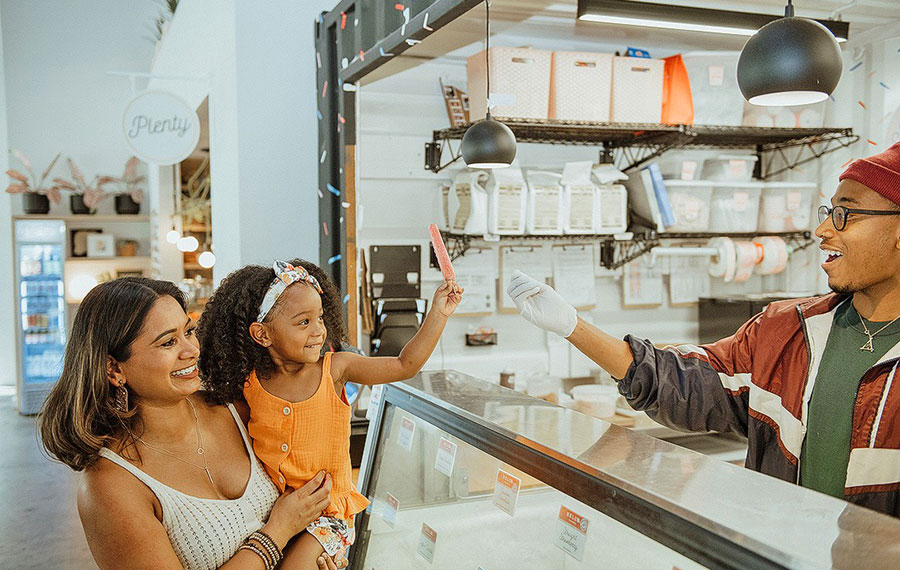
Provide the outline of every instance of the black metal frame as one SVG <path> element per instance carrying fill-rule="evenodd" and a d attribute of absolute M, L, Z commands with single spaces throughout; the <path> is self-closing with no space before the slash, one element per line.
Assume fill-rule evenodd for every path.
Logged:
<path fill-rule="evenodd" d="M 591 476 L 571 464 L 545 454 L 514 437 L 502 438 L 497 432 L 463 414 L 439 407 L 415 393 L 413 389 L 400 385 L 385 385 L 375 420 L 370 424 L 368 453 L 361 468 L 362 472 L 360 493 L 369 496 L 377 445 L 384 427 L 385 411 L 388 404 L 408 412 L 472 446 L 570 496 L 659 543 L 705 566 L 712 568 L 742 570 L 748 568 L 782 570 L 786 567 L 687 520 L 680 519 L 639 497 L 600 478 Z M 358 543 L 351 549 L 350 568 L 356 570 L 364 568 L 366 547 L 369 539 L 368 524 L 371 515 L 366 511 L 357 516 Z"/>
<path fill-rule="evenodd" d="M 617 239 L 611 235 L 559 235 L 537 236 L 499 236 L 499 240 L 508 242 L 557 241 L 566 243 L 599 242 L 600 248 L 600 266 L 610 270 L 619 268 L 649 252 L 655 247 L 659 246 L 662 240 L 708 240 L 714 237 L 728 237 L 734 239 L 750 239 L 756 237 L 773 236 L 782 237 L 797 251 L 804 249 L 815 243 L 810 231 L 793 232 L 715 233 L 665 233 L 649 232 L 635 235 L 629 239 Z M 452 261 L 464 255 L 475 241 L 484 241 L 478 236 L 441 232 Z M 436 267 L 436 261 L 431 264 Z"/>
<path fill-rule="evenodd" d="M 600 146 L 606 152 L 612 152 L 616 166 L 622 170 L 633 169 L 669 150 L 687 147 L 753 149 L 758 157 L 755 174 L 756 178 L 766 179 L 839 149 L 850 146 L 860 139 L 850 128 L 822 128 L 800 129 L 687 125 L 670 125 L 627 123 L 603 123 L 505 118 L 496 118 L 510 127 L 519 142 L 588 146 Z M 439 172 L 461 158 L 461 150 L 453 148 L 452 141 L 461 139 L 468 127 L 456 127 L 433 131 L 433 140 L 425 146 L 425 168 L 433 172 Z M 766 170 L 764 159 L 775 155 L 783 159 L 787 166 L 774 170 Z M 450 155 L 448 161 L 442 162 L 445 153 Z M 787 149 L 798 150 L 789 156 Z"/>

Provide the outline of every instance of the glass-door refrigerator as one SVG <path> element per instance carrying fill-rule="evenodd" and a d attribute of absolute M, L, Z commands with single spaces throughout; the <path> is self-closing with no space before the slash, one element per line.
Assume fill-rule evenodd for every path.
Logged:
<path fill-rule="evenodd" d="M 17 398 L 19 411 L 23 414 L 34 414 L 38 413 L 48 393 L 60 376 L 66 340 L 65 303 L 63 273 L 66 239 L 64 222 L 59 220 L 15 220 L 15 236 L 18 351 Z"/>

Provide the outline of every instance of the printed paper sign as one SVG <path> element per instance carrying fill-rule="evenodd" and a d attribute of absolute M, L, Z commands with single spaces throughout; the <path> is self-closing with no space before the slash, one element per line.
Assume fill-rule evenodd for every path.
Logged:
<path fill-rule="evenodd" d="M 564 506 L 561 506 L 558 518 L 557 527 L 557 532 L 554 544 L 559 548 L 577 560 L 581 561 L 583 557 L 587 531 L 589 520 L 575 513 Z"/>
<path fill-rule="evenodd" d="M 425 523 L 423 523 L 417 550 L 417 553 L 430 563 L 433 563 L 436 544 L 437 533 L 432 528 Z"/>
<path fill-rule="evenodd" d="M 708 67 L 709 79 L 709 86 L 722 86 L 724 82 L 724 66 L 718 65 L 713 65 Z"/>
<path fill-rule="evenodd" d="M 400 423 L 400 428 L 397 439 L 397 444 L 408 451 L 412 449 L 412 444 L 415 431 L 415 423 L 411 420 L 403 416 Z"/>
<path fill-rule="evenodd" d="M 399 509 L 399 501 L 394 496 L 389 493 L 386 493 L 385 502 L 385 506 L 383 515 L 383 519 L 389 526 L 394 527 L 396 523 L 397 514 Z"/>
<path fill-rule="evenodd" d="M 379 384 L 379 385 L 372 386 L 370 398 L 366 412 L 366 419 L 370 421 L 374 421 L 382 396 L 384 388 L 384 385 Z"/>
<path fill-rule="evenodd" d="M 747 166 L 747 161 L 734 159 L 736 160 L 728 160 L 728 177 L 732 180 L 739 180 L 745 177 Z"/>
<path fill-rule="evenodd" d="M 493 504 L 511 516 L 514 516 L 520 485 L 520 479 L 517 478 L 501 469 L 498 473 L 493 495 Z"/>
<path fill-rule="evenodd" d="M 449 477 L 451 477 L 457 449 L 457 445 L 445 438 L 441 437 L 439 444 L 436 458 L 434 468 L 438 471 Z"/>
<path fill-rule="evenodd" d="M 696 161 L 686 160 L 682 162 L 681 174 L 680 176 L 681 180 L 694 180 L 698 165 Z"/>

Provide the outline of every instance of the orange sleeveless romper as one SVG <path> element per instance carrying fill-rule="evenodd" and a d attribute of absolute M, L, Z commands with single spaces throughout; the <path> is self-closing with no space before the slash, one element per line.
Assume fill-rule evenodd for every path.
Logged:
<path fill-rule="evenodd" d="M 332 476 L 331 502 L 323 514 L 344 520 L 352 529 L 353 515 L 365 509 L 370 502 L 354 487 L 349 450 L 351 409 L 342 390 L 340 398 L 334 389 L 334 383 L 330 371 L 332 353 L 326 353 L 323 358 L 322 377 L 316 392 L 308 399 L 301 402 L 290 402 L 275 396 L 264 389 L 254 372 L 248 377 L 243 393 L 251 411 L 248 430 L 253 442 L 253 448 L 268 474 L 282 492 L 288 487 L 298 489 L 315 476 L 322 469 Z"/>

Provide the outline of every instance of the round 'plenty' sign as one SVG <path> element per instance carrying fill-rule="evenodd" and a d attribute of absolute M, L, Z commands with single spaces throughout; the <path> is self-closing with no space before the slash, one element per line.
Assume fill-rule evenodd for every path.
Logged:
<path fill-rule="evenodd" d="M 146 91 L 134 97 L 126 108 L 123 119 L 123 130 L 128 144 L 136 156 L 148 163 L 160 165 L 170 165 L 180 162 L 192 153 L 198 142 L 200 134 L 200 123 L 196 112 L 180 98 L 170 93 L 159 91 Z"/>

